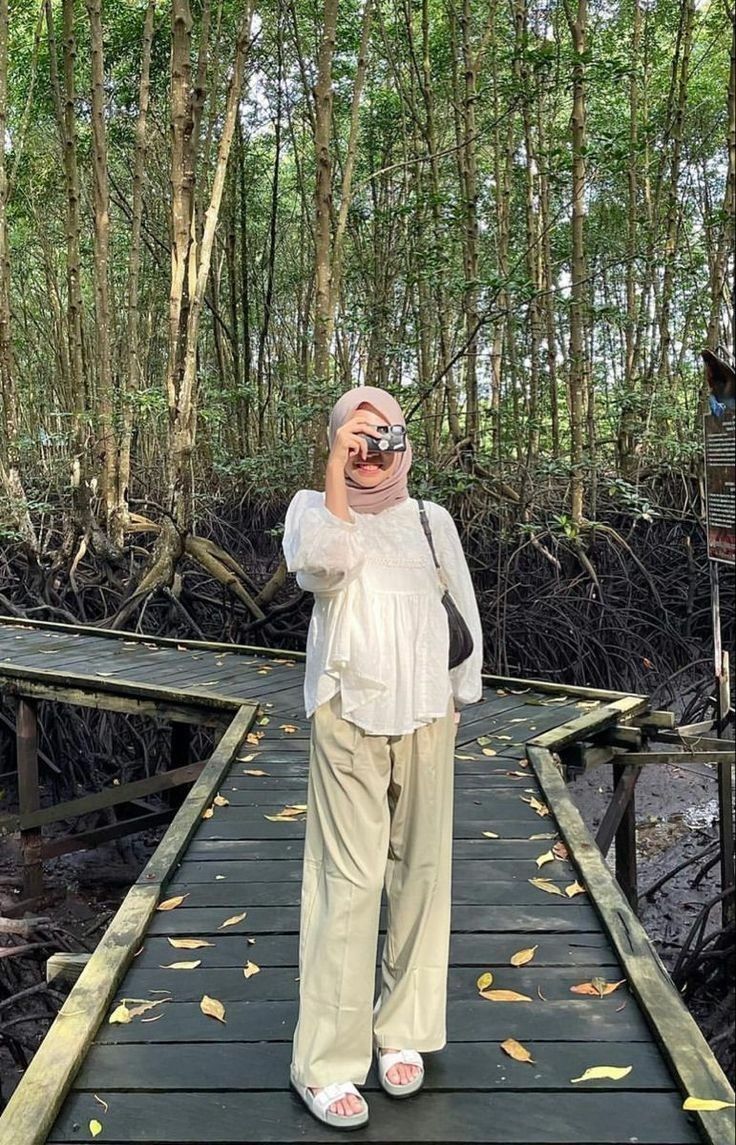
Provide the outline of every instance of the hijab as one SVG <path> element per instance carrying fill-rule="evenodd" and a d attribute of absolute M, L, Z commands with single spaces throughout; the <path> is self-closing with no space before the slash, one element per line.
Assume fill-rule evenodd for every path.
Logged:
<path fill-rule="evenodd" d="M 412 461 L 412 448 L 407 436 L 406 451 L 393 453 L 393 461 L 380 484 L 372 488 L 367 488 L 357 483 L 349 473 L 345 474 L 348 504 L 355 512 L 374 514 L 407 500 L 409 495 L 407 480 Z M 381 413 L 388 425 L 398 424 L 407 425 L 399 403 L 385 390 L 370 386 L 359 386 L 351 389 L 341 396 L 335 404 L 330 416 L 328 432 L 329 445 L 332 449 L 337 431 L 353 416 L 361 403 L 368 403 Z"/>

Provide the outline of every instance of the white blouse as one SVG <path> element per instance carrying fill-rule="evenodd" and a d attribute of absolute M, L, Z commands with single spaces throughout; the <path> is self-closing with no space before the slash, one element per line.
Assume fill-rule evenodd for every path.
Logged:
<path fill-rule="evenodd" d="M 320 705 L 340 691 L 342 716 L 372 734 L 403 735 L 446 714 L 451 694 L 457 708 L 481 700 L 482 636 L 480 617 L 468 567 L 454 521 L 444 506 L 424 501 L 437 555 L 450 591 L 471 632 L 475 647 L 469 658 L 452 670 L 447 667 L 449 642 L 448 618 L 441 602 L 442 590 L 414 497 L 375 514 L 359 514 L 349 509 L 350 522 L 335 516 L 325 505 L 325 493 L 313 490 L 299 490 L 288 506 L 282 543 L 288 569 L 296 574 L 297 584 L 314 594 L 314 605 L 308 632 L 304 696 L 307 718 Z"/>

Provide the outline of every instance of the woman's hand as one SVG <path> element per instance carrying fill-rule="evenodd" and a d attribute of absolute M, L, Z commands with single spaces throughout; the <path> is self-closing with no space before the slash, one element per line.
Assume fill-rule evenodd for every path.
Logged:
<path fill-rule="evenodd" d="M 360 434 L 376 435 L 377 422 L 373 420 L 363 411 L 359 411 L 337 430 L 328 459 L 328 465 L 333 465 L 342 471 L 350 457 L 360 454 L 363 458 L 367 458 L 368 446 L 366 440 Z"/>

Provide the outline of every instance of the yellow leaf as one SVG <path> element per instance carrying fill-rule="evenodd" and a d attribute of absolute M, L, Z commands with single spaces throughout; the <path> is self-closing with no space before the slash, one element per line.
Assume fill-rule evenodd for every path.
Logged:
<path fill-rule="evenodd" d="M 215 944 L 203 939 L 195 938 L 173 938 L 169 937 L 168 941 L 174 948 L 189 949 L 197 949 L 203 947 L 213 947 Z"/>
<path fill-rule="evenodd" d="M 714 1111 L 729 1107 L 734 1107 L 734 1102 L 727 1102 L 722 1100 L 701 1098 L 689 1096 L 684 1100 L 682 1108 L 686 1110 Z"/>
<path fill-rule="evenodd" d="M 489 1000 L 503 1002 L 516 1002 L 527 1001 L 531 1002 L 532 998 L 528 996 L 509 989 L 494 989 L 490 990 L 480 990 L 481 996 Z"/>
<path fill-rule="evenodd" d="M 252 746 L 259 746 L 260 741 L 260 737 L 255 733 L 248 733 L 245 738 L 246 738 L 246 742 Z"/>
<path fill-rule="evenodd" d="M 513 1038 L 509 1038 L 501 1043 L 501 1048 L 511 1057 L 516 1061 L 533 1063 L 534 1061 L 529 1052 L 523 1045 Z"/>
<path fill-rule="evenodd" d="M 489 757 L 496 756 L 497 752 L 492 748 L 484 747 L 482 750 L 482 754 Z"/>
<path fill-rule="evenodd" d="M 222 1002 L 205 994 L 200 1001 L 200 1008 L 203 1013 L 225 1023 L 225 1010 Z"/>
<path fill-rule="evenodd" d="M 191 892 L 187 892 L 186 894 L 173 897 L 162 902 L 155 908 L 160 911 L 166 911 L 174 909 L 180 905 L 188 895 Z"/>
<path fill-rule="evenodd" d="M 254 776 L 265 776 L 269 774 L 262 770 L 250 769 L 244 769 L 243 774 Z"/>
<path fill-rule="evenodd" d="M 286 814 L 282 812 L 275 815 L 264 815 L 264 819 L 265 818 L 270 821 L 283 822 L 294 822 L 294 815 Z"/>
<path fill-rule="evenodd" d="M 519 967 L 526 964 L 531 961 L 535 953 L 538 948 L 538 944 L 530 948 L 525 948 L 513 954 L 510 959 L 511 965 Z"/>
<path fill-rule="evenodd" d="M 296 805 L 290 805 L 284 810 L 289 810 L 295 812 L 307 812 L 307 804 L 298 804 Z"/>
<path fill-rule="evenodd" d="M 484 837 L 491 838 L 499 838 L 500 836 L 496 833 L 489 831 L 485 831 L 481 833 Z"/>
<path fill-rule="evenodd" d="M 244 756 L 238 756 L 236 757 L 239 761 L 244 762 L 251 762 L 255 757 L 255 753 L 251 753 Z"/>
<path fill-rule="evenodd" d="M 175 962 L 171 964 L 159 964 L 160 969 L 161 968 L 183 970 L 191 970 L 201 965 L 201 960 L 196 960 L 192 961 L 185 961 Z"/>
<path fill-rule="evenodd" d="M 287 734 L 291 734 L 299 730 L 298 726 L 291 724 L 284 724 L 280 725 L 280 730 L 283 730 Z"/>
<path fill-rule="evenodd" d="M 484 972 L 477 980 L 476 985 L 479 991 L 487 990 L 492 984 L 493 980 L 493 976 L 491 972 Z"/>
<path fill-rule="evenodd" d="M 536 864 L 538 868 L 549 862 L 554 862 L 554 855 L 550 849 L 548 851 L 538 856 L 536 860 Z"/>
<path fill-rule="evenodd" d="M 247 961 L 243 970 L 244 976 L 248 978 L 260 972 L 260 967 L 253 962 Z"/>
<path fill-rule="evenodd" d="M 564 888 L 565 890 L 565 894 L 569 897 L 573 897 L 578 894 L 585 893 L 585 889 L 577 880 Z"/>
<path fill-rule="evenodd" d="M 218 794 L 214 799 L 214 804 L 218 806 L 227 806 L 230 802 L 227 798 L 222 796 Z"/>
<path fill-rule="evenodd" d="M 102 1131 L 102 1126 L 100 1122 L 95 1119 L 89 1120 L 89 1130 L 93 1138 L 98 1136 Z"/>
<path fill-rule="evenodd" d="M 130 1017 L 138 1017 L 149 1010 L 170 1000 L 169 998 L 160 999 L 152 1001 L 148 1000 L 143 1001 L 129 1010 Z"/>
<path fill-rule="evenodd" d="M 202 814 L 202 819 L 208 819 L 214 816 L 214 810 L 212 806 L 208 807 Z"/>
<path fill-rule="evenodd" d="M 123 1003 L 122 1003 L 116 1007 L 109 1019 L 109 1024 L 128 1024 L 131 1020 L 131 1016 L 127 1006 Z"/>
<path fill-rule="evenodd" d="M 602 1066 L 588 1067 L 581 1076 L 570 1080 L 574 1083 L 588 1080 L 603 1079 L 619 1080 L 628 1075 L 632 1070 L 632 1066 L 624 1067 Z"/>
<path fill-rule="evenodd" d="M 471 755 L 460 754 L 456 753 L 455 758 L 459 760 L 467 761 L 475 759 L 475 757 Z"/>
<path fill-rule="evenodd" d="M 549 893 L 565 897 L 563 891 L 557 886 L 545 878 L 530 878 L 528 881 L 533 885 Z"/>
<path fill-rule="evenodd" d="M 538 833 L 528 837 L 530 841 L 535 840 L 550 839 L 555 838 L 556 834 L 555 832 L 548 832 L 546 833 Z"/>
<path fill-rule="evenodd" d="M 246 916 L 247 912 L 245 911 L 237 915 L 231 917 L 224 921 L 218 928 L 219 929 L 235 925 L 242 921 Z"/>
<path fill-rule="evenodd" d="M 571 992 L 592 996 L 602 997 L 613 992 L 626 981 L 626 979 L 620 980 L 614 983 L 608 983 L 603 977 L 595 977 L 590 980 L 570 987 Z"/>
<path fill-rule="evenodd" d="M 270 717 L 265 715 L 259 719 L 258 723 L 262 726 L 268 725 L 270 721 Z M 269 670 L 271 669 L 266 669 Z"/>

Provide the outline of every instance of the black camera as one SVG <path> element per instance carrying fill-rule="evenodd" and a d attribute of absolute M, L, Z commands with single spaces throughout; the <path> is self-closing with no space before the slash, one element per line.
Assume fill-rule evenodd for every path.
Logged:
<path fill-rule="evenodd" d="M 365 434 L 359 434 L 367 443 L 368 453 L 382 452 L 401 452 L 406 451 L 406 428 L 401 425 L 377 425 L 377 436 Z"/>

